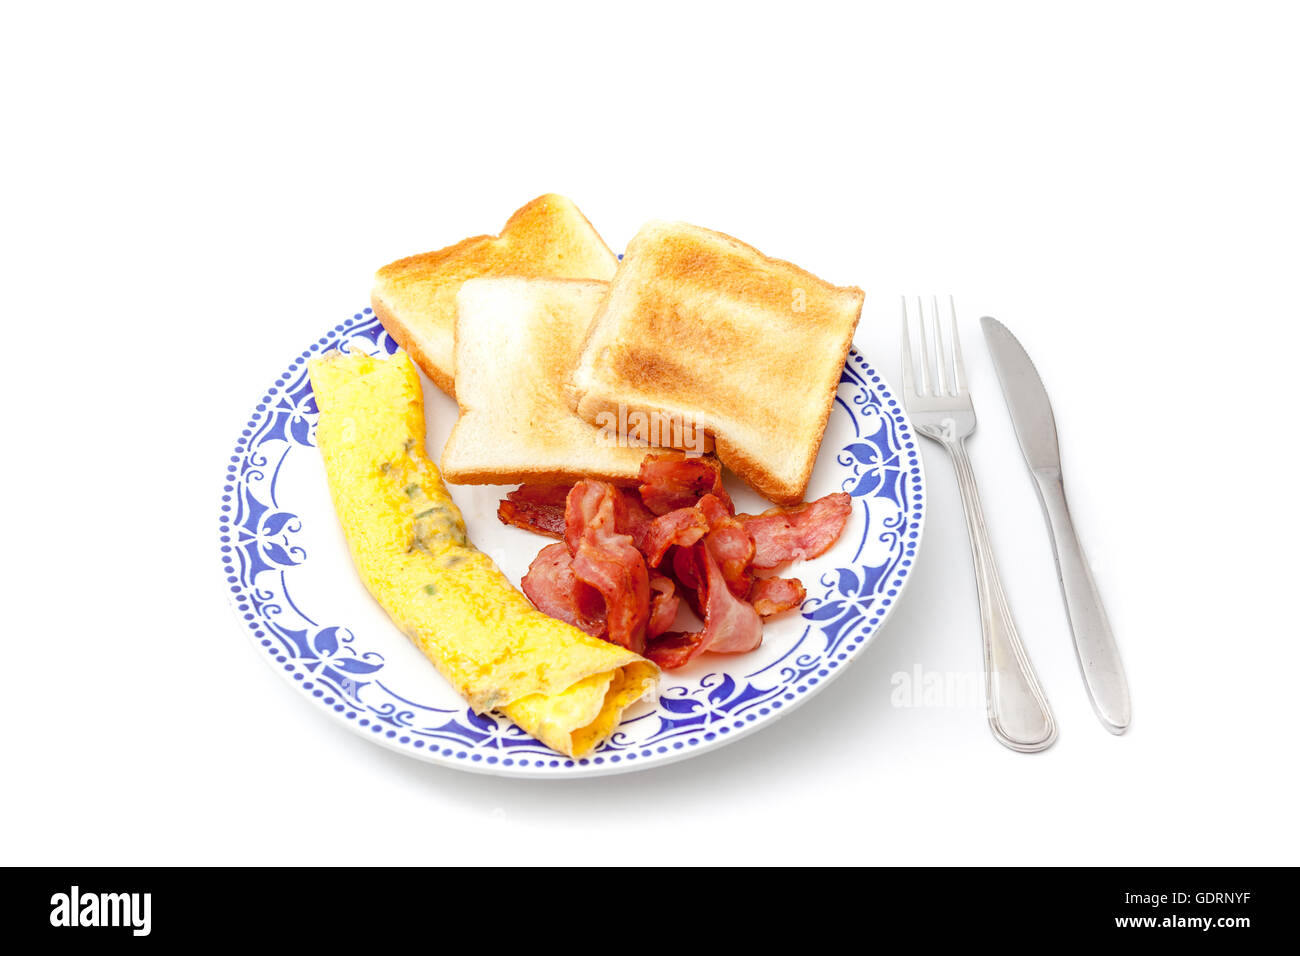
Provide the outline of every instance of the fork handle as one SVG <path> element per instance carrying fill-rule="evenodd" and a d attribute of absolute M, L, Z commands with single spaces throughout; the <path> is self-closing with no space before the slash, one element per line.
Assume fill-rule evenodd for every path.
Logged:
<path fill-rule="evenodd" d="M 977 485 L 964 439 L 956 438 L 944 442 L 953 460 L 970 538 L 981 616 L 985 669 L 986 703 L 989 723 L 995 738 L 1011 749 L 1023 752 L 1043 751 L 1055 741 L 1057 731 L 1054 718 L 1017 631 L 1002 585 L 984 518 Z"/>

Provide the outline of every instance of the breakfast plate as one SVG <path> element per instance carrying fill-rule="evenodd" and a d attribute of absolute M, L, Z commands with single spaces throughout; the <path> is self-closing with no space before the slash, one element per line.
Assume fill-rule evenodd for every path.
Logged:
<path fill-rule="evenodd" d="M 410 756 L 458 769 L 517 777 L 567 777 L 625 772 L 657 766 L 716 748 L 765 726 L 813 696 L 864 650 L 898 602 L 915 561 L 923 530 L 925 498 L 922 468 L 913 429 L 884 379 L 855 349 L 848 354 L 807 495 L 808 501 L 841 490 L 852 498 L 853 512 L 836 545 L 817 558 L 795 563 L 787 573 L 802 579 L 808 594 L 801 607 L 766 621 L 762 646 L 745 654 L 707 654 L 662 675 L 658 703 L 640 702 L 627 710 L 616 732 L 590 755 L 574 761 L 549 749 L 497 713 L 475 714 L 389 619 L 357 577 L 331 499 L 314 432 L 317 414 L 306 362 L 335 349 L 381 356 L 396 353 L 398 346 L 368 308 L 322 332 L 274 378 L 246 418 L 226 465 L 219 510 L 219 549 L 229 601 L 257 651 L 310 705 L 368 739 Z M 515 586 L 548 539 L 499 521 L 496 507 L 511 487 L 455 484 L 450 490 L 463 513 L 471 541 L 492 558 Z M 457 416 L 457 404 L 426 380 L 427 441 L 436 458 Z M 760 513 L 771 505 L 736 480 L 726 484 L 739 512 Z"/>

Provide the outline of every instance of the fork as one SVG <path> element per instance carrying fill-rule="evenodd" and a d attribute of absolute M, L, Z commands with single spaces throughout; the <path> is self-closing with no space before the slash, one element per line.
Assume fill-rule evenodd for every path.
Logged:
<path fill-rule="evenodd" d="M 955 470 L 970 539 L 981 615 L 987 714 L 992 733 L 999 742 L 1016 751 L 1031 752 L 1047 749 L 1057 737 L 1055 720 L 1015 626 L 994 557 L 965 440 L 975 429 L 976 417 L 968 388 L 957 328 L 955 304 L 950 295 L 950 355 L 940 329 L 938 297 L 932 297 L 931 319 L 935 353 L 932 357 L 923 300 L 917 298 L 921 354 L 917 389 L 910 341 L 907 299 L 902 302 L 902 354 L 904 403 L 916 431 L 942 445 L 949 453 Z"/>

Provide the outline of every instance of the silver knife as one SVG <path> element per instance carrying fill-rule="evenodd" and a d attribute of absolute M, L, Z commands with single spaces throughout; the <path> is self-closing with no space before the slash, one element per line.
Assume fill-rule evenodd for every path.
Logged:
<path fill-rule="evenodd" d="M 981 322 L 1023 455 L 1034 478 L 1049 528 L 1080 667 L 1096 714 L 1110 732 L 1121 735 L 1131 722 L 1131 705 L 1127 680 L 1109 622 L 1073 525 L 1063 485 L 1056 428 L 1052 409 L 1042 381 L 1024 348 L 1008 329 L 992 317 L 984 316 Z"/>

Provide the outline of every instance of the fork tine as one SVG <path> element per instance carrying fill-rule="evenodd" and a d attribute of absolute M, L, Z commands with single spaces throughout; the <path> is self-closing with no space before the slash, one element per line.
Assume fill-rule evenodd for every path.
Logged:
<path fill-rule="evenodd" d="M 902 387 L 905 395 L 914 394 L 913 373 L 913 360 L 911 351 L 906 297 L 902 295 L 901 300 L 902 330 Z"/>
<path fill-rule="evenodd" d="M 961 395 L 967 391 L 967 384 L 958 331 L 954 297 L 950 295 L 951 338 L 952 342 L 954 371 L 955 395 Z"/>
<path fill-rule="evenodd" d="M 951 394 L 949 386 L 950 377 L 948 356 L 945 350 L 939 315 L 937 296 L 932 296 L 932 317 L 937 369 L 936 382 L 936 394 L 941 395 L 947 395 Z"/>
<path fill-rule="evenodd" d="M 919 295 L 917 299 L 918 309 L 918 317 L 921 341 L 921 367 L 920 371 L 921 389 L 919 394 L 932 395 L 931 380 L 931 359 L 923 303 Z"/>

